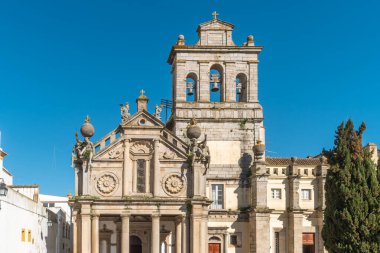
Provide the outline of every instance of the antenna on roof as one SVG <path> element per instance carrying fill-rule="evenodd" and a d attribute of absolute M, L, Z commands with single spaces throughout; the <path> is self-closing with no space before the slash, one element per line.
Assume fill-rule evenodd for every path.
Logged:
<path fill-rule="evenodd" d="M 167 122 L 168 114 L 168 109 L 172 109 L 172 101 L 171 101 L 167 99 L 161 99 L 161 101 L 160 102 L 162 107 L 165 107 L 165 122 Z"/>

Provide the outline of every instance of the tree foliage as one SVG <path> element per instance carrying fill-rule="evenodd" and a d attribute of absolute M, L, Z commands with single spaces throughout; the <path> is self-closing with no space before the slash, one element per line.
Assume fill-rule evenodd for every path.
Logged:
<path fill-rule="evenodd" d="M 325 244 L 326 249 L 331 253 L 367 253 L 380 252 L 380 189 L 379 185 L 380 173 L 371 159 L 371 152 L 363 147 L 362 142 L 362 135 L 366 128 L 363 122 L 357 131 L 351 119 L 345 124 L 344 122 L 337 128 L 333 150 L 323 152 L 327 156 L 331 166 L 327 173 L 325 188 L 326 194 L 326 208 L 324 214 L 324 225 L 322 230 L 322 234 Z"/>

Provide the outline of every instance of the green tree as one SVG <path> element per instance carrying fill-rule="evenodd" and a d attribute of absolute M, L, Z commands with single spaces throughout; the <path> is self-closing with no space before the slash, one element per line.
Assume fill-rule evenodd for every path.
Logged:
<path fill-rule="evenodd" d="M 344 122 L 337 128 L 333 150 L 323 152 L 327 156 L 331 166 L 327 173 L 325 188 L 326 194 L 326 208 L 324 214 L 324 225 L 322 231 L 322 236 L 325 242 L 326 249 L 331 253 L 367 253 L 380 252 L 380 203 L 379 174 L 375 165 L 371 159 L 371 153 L 362 147 L 362 135 L 366 128 L 363 122 L 358 131 L 355 130 L 352 120 L 348 120 L 346 124 Z"/>

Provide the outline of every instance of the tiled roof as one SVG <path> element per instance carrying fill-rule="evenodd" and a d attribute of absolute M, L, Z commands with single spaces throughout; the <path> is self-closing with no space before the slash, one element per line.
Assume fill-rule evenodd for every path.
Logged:
<path fill-rule="evenodd" d="M 271 157 L 266 157 L 266 162 L 268 166 L 288 166 L 292 164 L 292 162 L 291 158 L 287 158 Z M 296 159 L 296 163 L 297 165 L 306 166 L 316 166 L 321 164 L 320 159 L 318 158 L 298 158 Z"/>

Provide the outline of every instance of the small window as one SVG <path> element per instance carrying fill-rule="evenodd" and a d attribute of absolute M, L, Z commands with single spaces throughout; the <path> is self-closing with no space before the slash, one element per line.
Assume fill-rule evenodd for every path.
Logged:
<path fill-rule="evenodd" d="M 309 189 L 302 189 L 301 192 L 301 199 L 304 200 L 311 200 L 311 190 Z"/>
<path fill-rule="evenodd" d="M 231 235 L 230 238 L 230 244 L 236 246 L 238 244 L 237 235 Z"/>
<path fill-rule="evenodd" d="M 286 175 L 284 174 L 286 174 L 286 169 L 284 167 L 282 170 L 282 174 Z"/>
<path fill-rule="evenodd" d="M 280 253 L 280 243 L 279 236 L 279 232 L 275 232 L 275 253 Z"/>
<path fill-rule="evenodd" d="M 31 230 L 28 230 L 28 242 L 31 242 L 31 236 L 32 238 Z"/>
<path fill-rule="evenodd" d="M 137 192 L 142 193 L 144 193 L 146 188 L 145 186 L 146 168 L 146 161 L 142 159 L 138 159 L 140 160 L 137 160 Z"/>
<path fill-rule="evenodd" d="M 105 141 L 105 146 L 109 146 L 110 144 L 110 138 L 107 138 Z"/>
<path fill-rule="evenodd" d="M 309 173 L 308 174 L 308 169 L 304 169 L 304 175 L 308 175 Z"/>
<path fill-rule="evenodd" d="M 274 174 L 278 175 L 278 168 L 274 168 L 273 171 Z"/>
<path fill-rule="evenodd" d="M 224 207 L 223 203 L 224 201 L 224 193 L 223 184 L 216 184 L 212 185 L 212 200 L 213 202 L 211 206 L 212 209 L 223 209 Z"/>
<path fill-rule="evenodd" d="M 271 191 L 272 195 L 272 199 L 281 199 L 281 189 L 272 189 Z"/>
<path fill-rule="evenodd" d="M 43 203 L 43 207 L 48 207 L 48 203 Z"/>
<path fill-rule="evenodd" d="M 24 242 L 25 242 L 25 237 L 26 239 L 25 234 L 25 229 L 22 229 L 21 234 L 21 241 Z"/>

